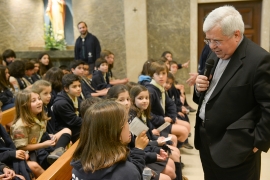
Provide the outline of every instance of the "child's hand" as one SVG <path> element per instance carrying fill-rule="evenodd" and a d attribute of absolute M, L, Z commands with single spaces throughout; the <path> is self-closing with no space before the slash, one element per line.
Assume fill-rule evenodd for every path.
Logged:
<path fill-rule="evenodd" d="M 153 135 L 160 136 L 160 132 L 156 129 L 153 129 L 152 132 Z"/>
<path fill-rule="evenodd" d="M 8 168 L 4 168 L 3 171 L 4 173 L 6 178 L 9 179 L 13 179 L 14 175 L 15 177 L 15 172 L 12 170 Z"/>
<path fill-rule="evenodd" d="M 0 176 L 0 180 L 10 180 L 10 178 L 6 178 L 6 175 L 5 174 L 1 174 Z"/>
<path fill-rule="evenodd" d="M 21 150 L 16 150 L 16 158 L 19 159 L 24 160 L 25 158 L 25 151 Z"/>
<path fill-rule="evenodd" d="M 184 113 L 180 112 L 178 112 L 178 116 L 179 115 L 184 118 L 185 118 L 185 117 Z"/>
<path fill-rule="evenodd" d="M 161 142 L 166 138 L 162 136 L 157 139 L 158 145 L 159 146 L 161 146 L 165 144 L 167 142 Z"/>
<path fill-rule="evenodd" d="M 45 148 L 52 146 L 54 146 L 56 144 L 55 140 L 46 140 L 48 141 L 44 141 L 43 144 Z"/>
<path fill-rule="evenodd" d="M 168 154 L 162 149 L 160 149 L 160 154 L 159 155 L 164 158 L 166 159 L 168 156 Z"/>
<path fill-rule="evenodd" d="M 182 64 L 182 68 L 188 68 L 190 60 L 188 60 L 188 61 Z"/>
<path fill-rule="evenodd" d="M 139 149 L 144 149 L 147 145 L 149 141 L 149 140 L 146 134 L 146 131 L 144 131 L 140 133 L 139 136 L 136 137 L 135 143 L 135 147 Z"/>
<path fill-rule="evenodd" d="M 157 155 L 157 161 L 165 161 L 167 159 L 163 157 L 158 154 Z"/>
<path fill-rule="evenodd" d="M 171 123 L 172 121 L 173 120 L 169 117 L 164 117 L 165 122 L 167 122 Z"/>

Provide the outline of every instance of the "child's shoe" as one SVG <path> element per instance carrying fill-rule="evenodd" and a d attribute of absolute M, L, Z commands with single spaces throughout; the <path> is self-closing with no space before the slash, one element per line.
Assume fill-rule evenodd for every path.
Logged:
<path fill-rule="evenodd" d="M 48 155 L 47 160 L 47 161 L 49 164 L 53 164 L 65 151 L 66 150 L 62 147 L 60 147 L 56 149 Z"/>

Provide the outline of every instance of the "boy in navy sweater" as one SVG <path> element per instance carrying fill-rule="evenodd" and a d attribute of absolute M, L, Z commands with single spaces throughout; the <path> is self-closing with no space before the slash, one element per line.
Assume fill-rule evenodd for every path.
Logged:
<path fill-rule="evenodd" d="M 92 96 L 95 97 L 104 96 L 106 95 L 108 90 L 107 88 L 100 90 L 96 90 L 92 85 L 92 83 L 88 78 L 84 77 L 84 65 L 87 64 L 83 61 L 81 60 L 78 60 L 71 62 L 70 66 L 71 70 L 72 73 L 78 76 L 79 76 L 81 84 L 82 92 L 81 98 L 84 99 L 88 98 Z"/>
<path fill-rule="evenodd" d="M 185 141 L 187 137 L 190 130 L 190 126 L 188 122 L 181 121 L 177 119 L 177 112 L 176 107 L 174 103 L 168 96 L 165 92 L 164 85 L 166 82 L 167 77 L 168 69 L 165 64 L 161 61 L 151 63 L 149 70 L 149 76 L 152 77 L 152 81 L 148 84 L 147 83 L 146 87 L 148 90 L 150 95 L 151 105 L 151 113 L 152 118 L 151 121 L 153 125 L 157 128 L 166 122 L 168 122 L 171 124 L 164 130 L 169 133 L 176 135 L 178 141 L 183 142 Z"/>
<path fill-rule="evenodd" d="M 106 60 L 100 58 L 96 60 L 95 66 L 97 70 L 93 72 L 92 83 L 93 87 L 98 90 L 102 90 L 102 89 L 111 87 L 109 77 L 107 71 L 108 73 L 108 64 Z"/>
<path fill-rule="evenodd" d="M 73 74 L 66 74 L 68 75 L 64 75 L 62 80 L 63 90 L 57 94 L 57 95 L 54 101 L 52 109 L 56 120 L 56 130 L 59 131 L 66 127 L 70 129 L 72 132 L 72 139 L 71 139 L 73 143 L 79 138 L 79 135 L 82 122 L 82 119 L 79 114 L 81 98 L 77 98 L 81 95 L 81 85 L 79 77 Z"/>

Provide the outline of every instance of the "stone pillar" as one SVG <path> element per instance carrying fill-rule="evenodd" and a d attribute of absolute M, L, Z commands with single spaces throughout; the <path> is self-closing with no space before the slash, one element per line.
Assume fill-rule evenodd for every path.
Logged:
<path fill-rule="evenodd" d="M 138 76 L 142 68 L 143 64 L 147 59 L 148 55 L 147 54 L 147 21 L 146 4 L 146 0 L 124 0 L 124 5 L 125 33 L 126 55 L 126 59 L 127 77 L 131 81 L 137 82 L 138 80 Z"/>

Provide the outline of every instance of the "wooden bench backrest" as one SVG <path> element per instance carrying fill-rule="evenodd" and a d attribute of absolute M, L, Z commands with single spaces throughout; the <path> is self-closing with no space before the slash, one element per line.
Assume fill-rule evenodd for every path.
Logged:
<path fill-rule="evenodd" d="M 40 176 L 39 176 L 37 180 L 71 180 L 72 174 L 72 168 L 70 164 L 71 160 L 72 160 L 72 156 L 78 144 L 78 140 L 60 157 L 57 161 L 56 161 Z"/>
<path fill-rule="evenodd" d="M 8 124 L 9 123 L 10 123 L 14 120 L 16 111 L 15 112 L 15 107 L 12 108 L 7 110 L 6 110 L 2 112 L 2 119 L 1 123 L 3 126 Z"/>

